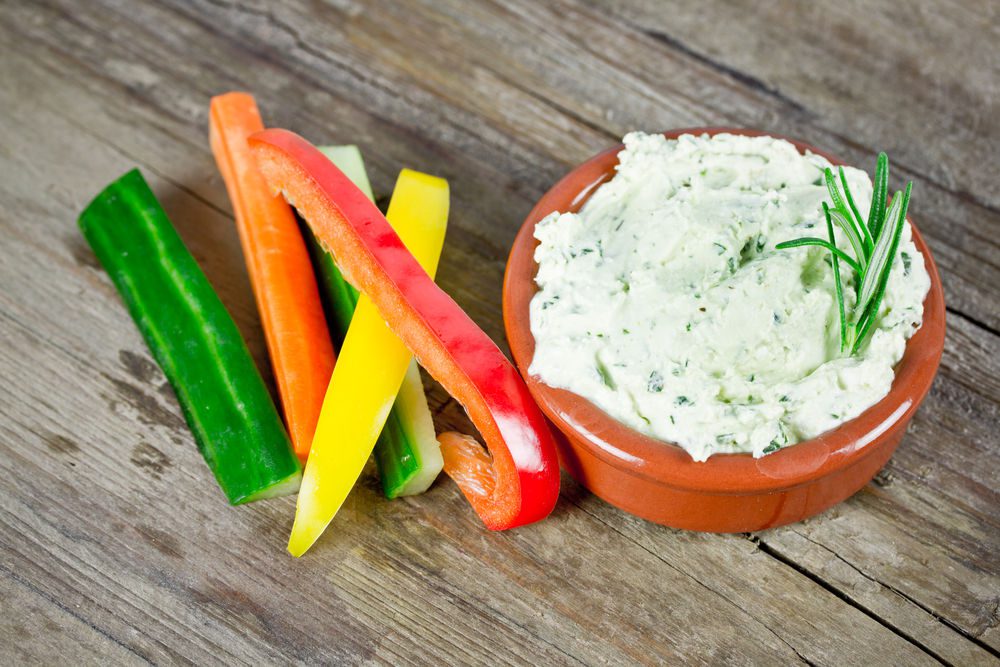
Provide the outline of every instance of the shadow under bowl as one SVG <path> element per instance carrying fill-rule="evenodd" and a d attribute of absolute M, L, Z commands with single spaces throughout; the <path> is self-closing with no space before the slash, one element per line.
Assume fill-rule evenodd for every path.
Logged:
<path fill-rule="evenodd" d="M 945 332 L 945 310 L 941 282 L 930 251 L 910 218 L 914 243 L 923 256 L 932 283 L 924 303 L 924 322 L 909 340 L 888 395 L 854 419 L 811 440 L 804 441 L 756 459 L 750 454 L 718 454 L 698 463 L 680 446 L 644 435 L 620 423 L 585 398 L 566 390 L 550 387 L 527 373 L 536 347 L 530 328 L 529 303 L 537 290 L 534 280 L 538 268 L 533 258 L 537 242 L 533 235 L 536 223 L 552 212 L 578 211 L 596 188 L 614 176 L 620 145 L 603 152 L 572 170 L 539 200 L 522 225 L 508 259 L 503 289 L 503 311 L 505 328 L 512 355 L 533 396 L 554 427 L 561 464 L 582 485 L 614 506 L 654 522 L 683 529 L 717 532 L 747 532 L 784 525 L 815 515 L 859 491 L 884 466 L 901 440 L 912 417 L 931 386 L 941 358 Z M 749 136 L 779 136 L 750 130 L 729 128 L 688 128 L 663 133 L 669 139 L 685 134 L 735 134 Z M 800 141 L 786 138 L 800 150 L 815 153 L 840 166 L 844 161 Z"/>

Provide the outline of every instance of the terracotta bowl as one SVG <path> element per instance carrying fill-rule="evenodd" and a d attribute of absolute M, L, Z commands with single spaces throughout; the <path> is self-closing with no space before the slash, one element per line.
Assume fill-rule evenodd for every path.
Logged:
<path fill-rule="evenodd" d="M 913 415 L 932 384 L 942 353 L 945 330 L 945 311 L 940 278 L 928 248 L 914 225 L 912 238 L 923 257 L 932 283 L 924 304 L 924 321 L 919 331 L 909 340 L 889 395 L 858 417 L 824 434 L 757 459 L 748 454 L 718 454 L 699 464 L 680 446 L 646 436 L 618 422 L 589 401 L 569 391 L 550 387 L 526 373 L 534 354 L 534 340 L 530 330 L 529 303 L 535 292 L 534 227 L 549 212 L 577 211 L 595 189 L 613 176 L 620 145 L 597 155 L 573 170 L 540 199 L 521 227 L 509 257 L 504 281 L 503 304 L 505 327 L 512 354 L 536 401 L 555 427 L 562 466 L 586 488 L 613 505 L 651 521 L 678 528 L 717 532 L 745 532 L 779 526 L 810 517 L 855 494 L 884 466 L 899 443 Z M 730 128 L 690 128 L 663 133 L 670 139 L 686 133 L 761 135 L 766 133 Z M 839 165 L 844 161 L 801 142 L 789 139 L 801 151 L 809 150 Z"/>

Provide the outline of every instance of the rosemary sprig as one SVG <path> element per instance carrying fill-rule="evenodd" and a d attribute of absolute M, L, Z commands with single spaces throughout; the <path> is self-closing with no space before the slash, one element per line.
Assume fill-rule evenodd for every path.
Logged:
<path fill-rule="evenodd" d="M 889 167 L 886 153 L 879 153 L 873 185 L 873 196 L 867 221 L 862 218 L 851 193 L 842 167 L 838 168 L 838 180 L 830 167 L 825 170 L 824 176 L 832 205 L 822 203 L 829 240 L 813 237 L 805 237 L 776 244 L 777 250 L 805 246 L 819 246 L 830 252 L 840 319 L 840 350 L 853 355 L 859 351 L 873 331 L 895 256 L 897 252 L 913 183 L 908 183 L 903 193 L 896 193 L 889 204 L 887 200 Z M 855 272 L 854 290 L 857 298 L 849 313 L 845 305 L 843 283 L 840 268 L 841 261 Z M 841 229 L 853 248 L 853 257 L 836 246 L 834 224 Z"/>

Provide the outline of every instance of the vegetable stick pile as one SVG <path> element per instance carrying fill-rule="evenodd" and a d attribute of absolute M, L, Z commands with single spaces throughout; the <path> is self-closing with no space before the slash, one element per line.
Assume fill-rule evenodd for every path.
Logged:
<path fill-rule="evenodd" d="M 354 145 L 318 149 L 290 131 L 265 129 L 252 95 L 230 93 L 213 98 L 210 108 L 210 145 L 230 196 L 278 390 L 283 423 L 233 321 L 165 215 L 138 169 L 129 172 L 102 191 L 80 216 L 79 227 L 113 281 L 176 394 L 202 454 L 231 505 L 298 492 L 297 509 L 288 548 L 295 557 L 306 552 L 330 524 L 374 452 L 385 497 L 393 498 L 427 491 L 442 469 L 454 480 L 489 529 L 501 530 L 537 521 L 550 514 L 558 496 L 559 472 L 551 431 L 515 369 L 485 333 L 433 281 L 444 240 L 449 210 L 449 188 L 445 180 L 407 169 L 401 170 L 385 217 L 376 207 L 360 153 Z M 417 362 L 464 406 L 485 440 L 486 449 L 468 435 L 435 432 Z"/>

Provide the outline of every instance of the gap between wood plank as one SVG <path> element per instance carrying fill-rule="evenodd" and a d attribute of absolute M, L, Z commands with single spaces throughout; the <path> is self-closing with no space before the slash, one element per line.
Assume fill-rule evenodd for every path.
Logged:
<path fill-rule="evenodd" d="M 762 552 L 796 571 L 920 649 L 928 655 L 943 664 L 951 664 L 934 651 L 890 622 L 882 618 L 809 570 L 780 554 L 758 538 L 748 535 L 748 539 L 756 545 Z M 783 102 L 802 112 L 807 112 L 799 103 L 751 76 L 712 60 L 665 34 L 641 31 L 676 50 L 725 74 L 756 91 L 762 92 Z M 566 107 L 546 98 L 510 79 L 500 72 L 486 66 L 497 78 L 513 88 L 552 108 L 586 127 L 617 140 L 617 136 L 606 128 L 581 116 Z M 967 640 L 995 656 L 1000 657 L 996 651 L 978 639 L 895 588 L 869 576 L 838 555 L 834 554 L 841 561 L 864 577 L 907 600 Z M 907 169 L 912 173 L 922 176 L 929 184 L 992 211 L 991 207 L 969 197 L 964 197 L 913 169 Z M 991 334 L 1000 336 L 998 332 L 984 322 L 949 307 L 948 311 L 960 316 L 972 324 Z M 626 535 L 615 527 L 601 521 L 624 538 L 632 542 L 669 566 L 674 567 L 640 543 Z M 812 664 L 781 637 L 768 628 L 776 637 L 791 648 L 799 658 L 808 664 Z M 865 150 L 871 150 L 833 132 L 829 133 L 848 144 L 857 146 Z M 696 579 L 693 579 L 708 590 L 722 597 L 745 613 L 742 608 Z M 574 502 L 575 506 L 599 521 L 600 519 Z"/>
<path fill-rule="evenodd" d="M 99 141 L 143 168 L 157 175 L 194 198 L 225 215 L 229 214 L 193 192 L 148 166 L 146 162 L 131 155 L 122 148 L 100 135 L 93 133 L 90 129 L 73 122 L 57 111 L 59 110 L 49 109 L 72 124 L 83 133 Z M 530 631 L 519 623 L 504 616 L 504 619 L 510 622 L 535 638 L 542 643 L 547 645 L 569 658 L 579 662 L 578 658 L 567 653 L 562 649 L 537 634 Z M 51 340 L 39 337 L 42 342 L 55 348 L 85 366 L 95 368 L 89 361 L 80 357 Z M 28 333 L 34 336 L 40 336 L 37 332 L 20 322 L 11 314 L 0 309 L 0 317 L 4 317 L 18 326 Z M 492 613 L 497 611 L 491 608 Z"/>
<path fill-rule="evenodd" d="M 756 77 L 727 65 L 695 50 L 673 36 L 658 30 L 641 28 L 626 21 L 621 21 L 627 26 L 642 33 L 674 50 L 679 52 L 727 76 L 751 89 L 764 94 L 785 104 L 804 115 L 815 116 L 809 110 L 796 100 L 786 95 L 776 88 Z"/>
<path fill-rule="evenodd" d="M 793 532 L 831 555 L 866 579 L 888 590 L 914 605 L 944 625 L 964 638 L 995 657 L 1000 658 L 1000 652 L 984 642 L 974 635 L 958 626 L 935 612 L 924 604 L 891 585 L 883 582 L 865 572 L 825 545 L 812 539 L 807 535 L 798 531 Z M 882 623 L 919 646 L 929 654 L 946 664 L 950 664 L 932 650 L 921 645 L 919 641 L 908 636 L 860 604 L 844 598 L 851 604 Z M 795 567 L 794 562 L 787 559 L 778 551 L 769 545 L 758 534 L 748 534 L 747 539 L 754 543 L 766 553 Z M 832 591 L 837 589 L 816 574 L 816 582 Z"/>
<path fill-rule="evenodd" d="M 205 0 L 225 10 L 243 11 L 248 14 L 265 19 L 285 32 L 305 54 L 319 61 L 336 67 L 346 72 L 363 85 L 368 85 L 388 95 L 399 97 L 416 106 L 420 106 L 419 101 L 401 95 L 399 90 L 387 86 L 377 78 L 367 77 L 351 63 L 332 59 L 329 53 L 316 48 L 300 37 L 294 27 L 278 19 L 270 12 L 220 0 Z M 245 51 L 278 69 L 286 71 L 294 77 L 311 82 L 319 89 L 338 99 L 344 99 L 340 91 L 330 87 L 324 79 L 315 77 L 310 71 L 299 71 L 279 59 L 268 49 L 256 49 L 246 42 L 234 39 L 229 34 L 218 34 L 234 48 Z M 156 174 L 179 189 L 191 195 L 227 217 L 232 217 L 232 213 L 228 212 L 155 169 L 147 166 L 150 172 Z M 215 30 L 215 26 L 196 13 L 192 15 L 175 6 L 170 5 L 162 8 L 202 28 Z M 166 128 L 157 125 L 158 129 L 180 143 L 185 143 L 198 150 L 207 150 L 205 146 L 192 141 L 188 135 L 179 137 Z M 440 120 L 457 133 L 468 136 L 472 134 L 467 127 L 451 121 L 446 114 Z M 163 109 L 134 94 L 125 86 L 124 93 L 135 98 L 137 102 L 157 113 L 162 113 Z M 86 71 L 116 87 L 122 88 L 121 82 L 84 65 Z M 88 132 L 129 159 L 135 159 L 126 152 L 104 137 Z M 78 23 L 60 7 L 49 7 L 85 31 L 89 28 Z M 58 56 L 69 64 L 78 66 L 84 64 L 64 52 L 56 52 Z M 394 119 L 372 113 L 373 117 L 392 124 Z M 377 204 L 384 211 L 389 196 L 385 195 Z M 65 120 L 73 122 L 55 109 L 50 109 Z M 50 71 L 54 70 L 42 61 L 41 66 Z M 307 62 L 299 62 L 307 70 L 311 69 Z M 208 98 L 215 93 L 202 90 Z M 435 93 L 423 91 L 433 97 Z M 494 245 L 487 240 L 483 241 L 489 245 Z M 505 257 L 505 251 L 501 250 L 501 255 Z"/>
<path fill-rule="evenodd" d="M 766 543 L 758 535 L 746 534 L 746 539 L 753 543 L 764 553 L 795 570 L 838 598 L 866 615 L 923 651 L 931 657 L 945 665 L 952 665 L 934 651 L 912 636 L 851 598 L 834 585 L 829 583 L 820 576 L 801 566 Z M 895 588 L 869 576 L 828 548 L 798 533 L 807 540 L 834 554 L 837 558 L 864 577 L 876 584 L 883 587 L 915 605 L 971 643 L 982 649 L 991 655 L 1000 658 L 1000 654 L 994 649 Z"/>
<path fill-rule="evenodd" d="M 143 662 L 150 665 L 156 664 L 137 651 L 83 616 L 77 613 L 62 602 L 21 577 L 15 572 L 0 564 L 0 573 L 24 587 L 39 597 L 45 600 L 71 617 L 76 619 L 84 625 L 122 648 Z"/>
<path fill-rule="evenodd" d="M 225 217 L 232 218 L 234 213 L 225 210 L 190 188 L 167 175 L 140 159 L 132 155 L 124 149 L 101 135 L 95 133 L 85 125 L 79 123 L 70 115 L 65 114 L 60 108 L 48 106 L 49 111 L 80 131 L 81 133 L 91 137 L 129 160 L 139 167 L 148 171 L 167 183 Z"/>
<path fill-rule="evenodd" d="M 1000 331 L 992 327 L 988 324 L 972 316 L 967 314 L 960 310 L 946 305 L 945 309 L 947 313 L 955 315 L 965 320 L 971 324 L 993 335 L 1000 337 Z"/>
<path fill-rule="evenodd" d="M 637 25 L 615 12 L 609 12 L 609 16 L 614 17 L 619 24 L 648 37 L 754 90 L 787 104 L 794 109 L 807 115 L 812 115 L 802 104 L 770 85 L 752 75 L 715 60 L 690 47 L 675 37 L 658 30 L 647 29 Z M 897 162 L 896 166 L 916 175 L 929 184 L 937 188 L 995 214 L 1000 214 L 1000 209 L 980 199 L 975 195 L 967 191 L 957 191 L 916 169 Z M 847 144 L 866 151 L 876 153 L 870 147 L 844 136 L 833 130 L 821 128 L 826 132 Z"/>
<path fill-rule="evenodd" d="M 752 75 L 720 62 L 688 46 L 678 39 L 664 32 L 645 28 L 616 12 L 600 12 L 600 16 L 612 17 L 613 22 L 638 34 L 643 35 L 713 70 L 754 91 L 781 102 L 811 118 L 815 116 L 799 102 L 781 92 L 776 88 Z M 928 184 L 957 198 L 994 214 L 1000 214 L 1000 208 L 983 201 L 968 191 L 957 191 L 925 174 L 921 170 L 896 162 L 897 167 L 915 176 Z M 817 124 L 818 130 L 861 152 L 877 153 L 874 149 L 834 130 Z M 586 121 L 575 114 L 571 114 L 573 118 L 595 128 L 594 124 Z M 610 63 L 615 64 L 598 53 L 590 52 Z M 576 2 L 576 8 L 581 11 L 591 9 L 582 7 Z M 547 101 L 536 94 L 536 99 Z M 590 17 L 595 15 L 591 10 Z M 597 128 L 606 133 L 609 131 Z"/>

